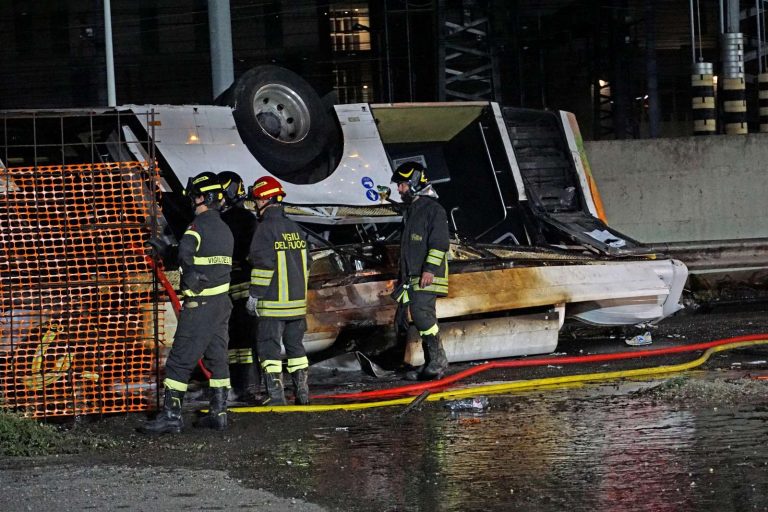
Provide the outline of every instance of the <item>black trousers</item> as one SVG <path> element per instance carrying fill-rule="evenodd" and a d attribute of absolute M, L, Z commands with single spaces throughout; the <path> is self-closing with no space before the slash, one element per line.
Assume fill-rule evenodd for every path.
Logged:
<path fill-rule="evenodd" d="M 187 383 L 198 360 L 202 357 L 206 367 L 211 373 L 211 380 L 229 379 L 228 352 L 227 354 L 229 320 L 232 308 L 232 303 L 227 293 L 214 296 L 185 298 L 173 344 L 166 363 L 166 378 L 183 384 Z"/>
<path fill-rule="evenodd" d="M 409 306 L 412 319 L 414 324 L 418 331 L 422 332 L 427 330 L 437 324 L 436 307 L 436 302 L 437 296 L 433 293 L 418 291 L 410 291 L 409 294 L 410 299 Z"/>
<path fill-rule="evenodd" d="M 259 317 L 257 328 L 257 352 L 260 360 L 281 360 L 281 339 L 285 349 L 287 358 L 292 359 L 302 357 L 306 355 L 305 349 L 302 340 L 307 327 L 305 318 L 289 320 L 267 317 Z"/>
<path fill-rule="evenodd" d="M 233 301 L 233 307 L 229 323 L 229 340 L 228 349 L 230 368 L 231 372 L 234 367 L 242 367 L 242 365 L 250 365 L 255 361 L 256 335 L 256 324 L 253 318 L 247 312 L 245 305 L 247 299 L 237 299 Z"/>
<path fill-rule="evenodd" d="M 230 335 L 228 349 L 254 349 L 256 340 L 255 331 L 255 323 L 252 318 L 247 312 L 245 305 L 247 299 L 238 299 L 233 301 L 233 307 L 229 323 L 229 331 Z"/>

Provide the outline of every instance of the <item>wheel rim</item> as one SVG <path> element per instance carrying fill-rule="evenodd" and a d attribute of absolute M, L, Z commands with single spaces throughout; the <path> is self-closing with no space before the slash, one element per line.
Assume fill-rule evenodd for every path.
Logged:
<path fill-rule="evenodd" d="M 277 84 L 269 84 L 258 89 L 253 99 L 253 108 L 256 119 L 264 133 L 276 140 L 285 143 L 293 143 L 301 141 L 307 136 L 310 126 L 310 116 L 308 107 L 300 95 L 288 87 Z"/>

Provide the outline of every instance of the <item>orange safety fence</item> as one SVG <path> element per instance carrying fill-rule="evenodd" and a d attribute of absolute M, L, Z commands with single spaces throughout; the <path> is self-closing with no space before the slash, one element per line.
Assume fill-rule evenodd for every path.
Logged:
<path fill-rule="evenodd" d="M 147 410 L 155 406 L 158 365 L 158 344 L 163 342 L 163 315 L 158 303 L 167 300 L 153 275 L 146 248 L 157 214 L 157 169 L 138 162 L 118 162 L 112 163 L 0 168 L 0 408 L 18 411 L 35 418 Z"/>

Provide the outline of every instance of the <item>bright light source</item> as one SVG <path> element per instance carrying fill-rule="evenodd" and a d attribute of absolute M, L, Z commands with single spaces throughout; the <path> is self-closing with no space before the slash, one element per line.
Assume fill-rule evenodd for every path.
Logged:
<path fill-rule="evenodd" d="M 368 85 L 363 85 L 363 89 L 368 89 Z"/>

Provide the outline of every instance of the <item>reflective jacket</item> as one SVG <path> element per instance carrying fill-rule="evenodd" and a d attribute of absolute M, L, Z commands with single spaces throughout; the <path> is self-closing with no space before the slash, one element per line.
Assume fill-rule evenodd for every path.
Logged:
<path fill-rule="evenodd" d="M 179 258 L 181 265 L 181 284 L 182 292 L 185 297 L 212 296 L 227 293 L 229 289 L 234 241 L 232 233 L 226 224 L 222 221 L 219 211 L 210 209 L 196 216 L 183 235 L 179 244 Z"/>
<path fill-rule="evenodd" d="M 308 245 L 305 233 L 295 222 L 287 218 L 282 206 L 269 206 L 265 210 L 252 239 L 248 259 L 252 266 L 249 292 L 251 296 L 259 298 L 258 309 L 259 316 L 286 319 L 297 319 L 306 315 L 307 305 L 306 299 L 309 270 L 308 263 Z"/>
<path fill-rule="evenodd" d="M 412 290 L 429 292 L 438 295 L 448 295 L 448 273 L 447 254 L 450 245 L 447 218 L 444 208 L 433 198 L 426 196 L 420 196 L 410 204 L 403 217 L 404 224 L 401 240 L 400 270 L 401 282 L 407 282 Z M 424 288 L 419 287 L 420 275 L 426 271 L 434 274 L 434 279 L 432 284 Z"/>

